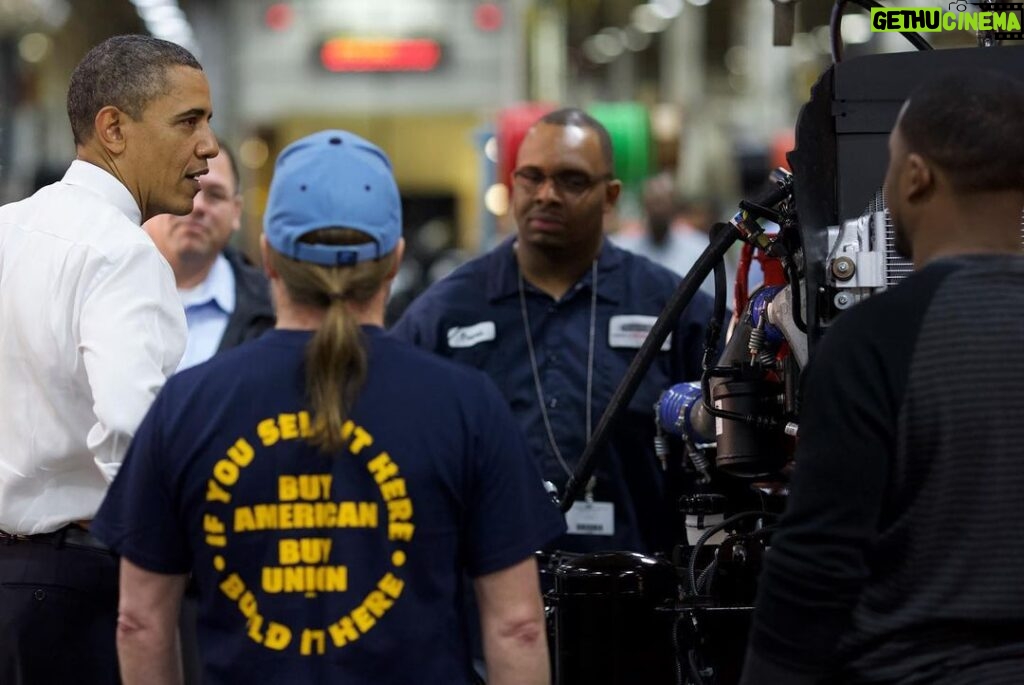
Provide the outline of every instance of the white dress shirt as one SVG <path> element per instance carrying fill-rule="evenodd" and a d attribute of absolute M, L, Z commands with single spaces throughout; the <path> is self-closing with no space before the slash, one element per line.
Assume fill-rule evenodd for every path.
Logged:
<path fill-rule="evenodd" d="M 0 530 L 21 535 L 54 531 L 70 521 L 92 518 L 117 471 L 130 439 L 162 384 L 177 364 L 185 344 L 186 326 L 172 271 L 140 224 L 141 212 L 130 192 L 114 177 L 90 163 L 74 161 L 62 180 L 21 201 L 0 207 Z"/>
<path fill-rule="evenodd" d="M 181 371 L 210 359 L 217 351 L 228 325 L 229 319 L 235 308 L 236 295 L 235 288 L 235 278 L 228 260 L 221 253 L 216 259 L 205 280 L 194 288 L 177 290 L 184 308 L 188 330 L 188 338 L 185 350 L 176 371 Z"/>

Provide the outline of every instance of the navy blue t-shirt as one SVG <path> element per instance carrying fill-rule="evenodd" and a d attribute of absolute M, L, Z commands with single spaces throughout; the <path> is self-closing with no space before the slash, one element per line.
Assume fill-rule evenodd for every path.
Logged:
<path fill-rule="evenodd" d="M 597 261 L 597 280 L 590 269 L 559 301 L 524 281 L 524 295 L 539 379 L 552 433 L 566 465 L 562 466 L 552 448 L 539 402 L 529 355 L 519 291 L 519 272 L 511 238 L 484 256 L 468 262 L 419 296 L 389 332 L 396 337 L 486 372 L 496 382 L 526 434 L 528 444 L 545 477 L 563 493 L 568 477 L 565 467 L 575 469 L 587 443 L 586 418 L 588 364 L 592 360 L 591 425 L 595 427 L 654 322 L 674 292 L 680 279 L 667 269 L 605 241 Z M 610 433 L 606 448 L 599 454 L 594 499 L 614 504 L 614 535 L 567 535 L 556 543 L 559 549 L 584 552 L 617 549 L 651 553 L 668 549 L 673 540 L 672 522 L 678 518 L 667 499 L 663 472 L 654 450 L 655 424 L 653 407 L 662 392 L 677 382 L 699 380 L 707 326 L 712 317 L 713 299 L 699 291 L 685 310 Z M 590 361 L 591 309 L 594 301 L 594 355 Z"/>
<path fill-rule="evenodd" d="M 145 418 L 91 530 L 132 563 L 157 573 L 194 573 L 200 596 L 199 636 L 206 683 L 471 683 L 466 628 L 460 615 L 464 576 L 484 576 L 520 562 L 564 531 L 564 520 L 543 489 L 540 474 L 502 397 L 483 373 L 447 362 L 383 335 L 379 328 L 363 327 L 368 347 L 369 372 L 345 429 L 349 447 L 340 453 L 323 453 L 304 440 L 312 421 L 304 395 L 304 350 L 311 332 L 278 330 L 171 378 Z"/>

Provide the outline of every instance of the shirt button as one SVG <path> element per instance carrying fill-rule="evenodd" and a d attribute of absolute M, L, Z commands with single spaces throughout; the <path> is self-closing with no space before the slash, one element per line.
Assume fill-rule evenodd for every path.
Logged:
<path fill-rule="evenodd" d="M 554 409 L 558 407 L 558 402 L 557 398 L 553 397 L 548 400 L 548 406 L 550 409 Z"/>

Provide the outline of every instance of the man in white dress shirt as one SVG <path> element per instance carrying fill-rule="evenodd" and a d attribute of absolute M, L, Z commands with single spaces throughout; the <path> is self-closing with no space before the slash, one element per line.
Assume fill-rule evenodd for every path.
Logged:
<path fill-rule="evenodd" d="M 210 123 L 210 91 L 201 66 L 189 52 L 167 41 L 137 35 L 112 37 L 89 52 L 71 75 L 67 105 L 78 156 L 61 181 L 43 188 L 28 199 L 0 208 L 0 641 L 0 682 L 7 684 L 116 683 L 117 561 L 86 530 L 119 466 L 132 435 L 167 376 L 176 368 L 186 342 L 185 320 L 171 270 L 140 225 L 155 214 L 189 212 L 210 159 L 219 151 Z"/>

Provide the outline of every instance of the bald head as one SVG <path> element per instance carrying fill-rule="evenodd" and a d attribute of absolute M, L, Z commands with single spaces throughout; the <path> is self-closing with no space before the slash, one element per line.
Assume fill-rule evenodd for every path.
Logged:
<path fill-rule="evenodd" d="M 588 129 L 595 133 L 599 142 L 604 163 L 609 172 L 614 174 L 614 166 L 613 149 L 610 136 L 606 128 L 593 117 L 582 110 L 577 108 L 564 108 L 552 112 L 544 116 L 535 123 L 534 127 L 540 124 L 546 124 L 564 127 L 574 127 Z"/>

